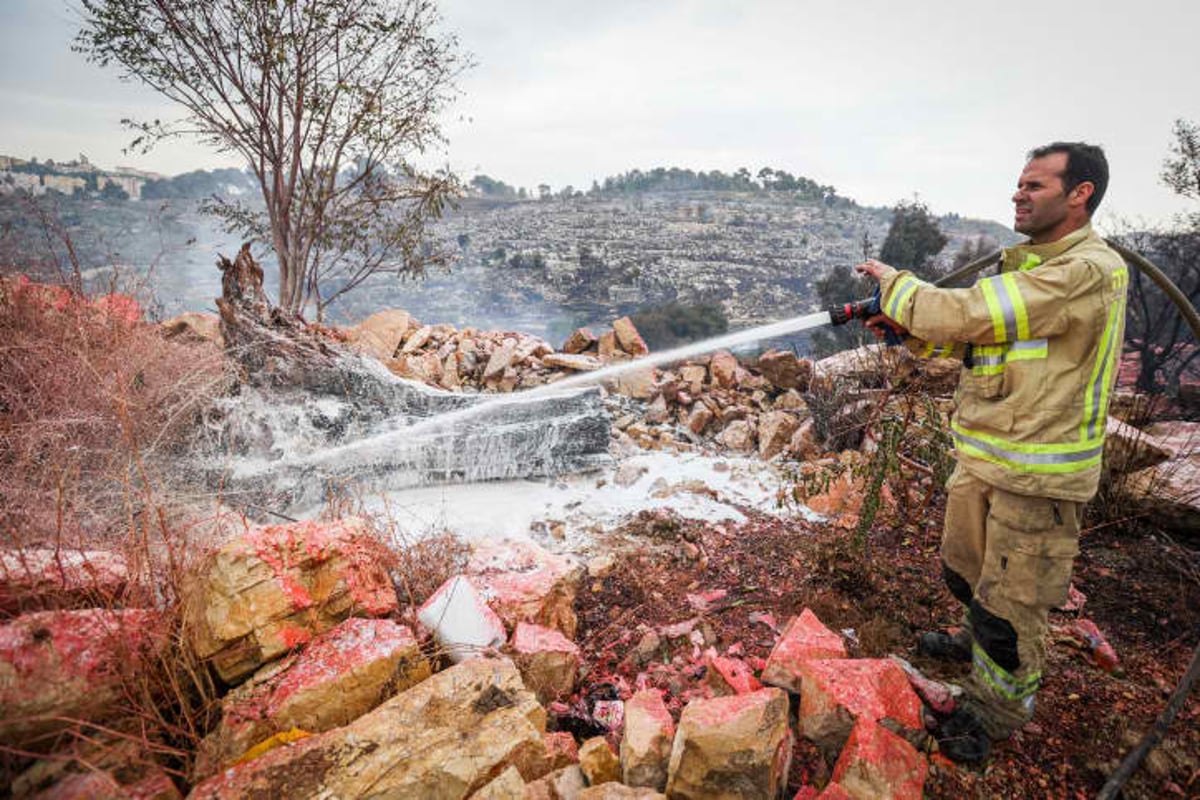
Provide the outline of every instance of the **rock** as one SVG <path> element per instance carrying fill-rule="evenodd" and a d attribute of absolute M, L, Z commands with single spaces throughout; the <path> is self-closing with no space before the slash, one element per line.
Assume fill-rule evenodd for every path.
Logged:
<path fill-rule="evenodd" d="M 599 341 L 597 337 L 590 329 L 585 327 L 577 329 L 568 337 L 561 348 L 564 353 L 571 354 L 578 354 L 597 347 Z"/>
<path fill-rule="evenodd" d="M 849 734 L 856 719 L 875 721 L 891 719 L 905 728 L 922 729 L 920 702 L 901 667 L 889 659 L 814 659 L 803 662 L 799 719 L 801 733 L 827 752 L 836 752 Z"/>
<path fill-rule="evenodd" d="M 782 390 L 795 390 L 801 392 L 807 391 L 813 369 L 812 362 L 799 358 L 792 352 L 771 349 L 759 356 L 756 366 L 762 375 L 776 387 Z"/>
<path fill-rule="evenodd" d="M 216 315 L 197 312 L 186 312 L 160 324 L 167 338 L 181 337 L 195 341 L 205 341 L 210 342 L 222 348 L 224 344 L 220 329 L 220 321 Z"/>
<path fill-rule="evenodd" d="M 118 602 L 125 590 L 129 576 L 125 559 L 116 553 L 104 550 L 88 550 L 24 548 L 0 551 L 0 610 L 7 614 L 16 614 L 22 611 L 90 607 L 110 607 Z"/>
<path fill-rule="evenodd" d="M 716 441 L 732 451 L 746 453 L 752 451 L 755 445 L 754 428 L 748 420 L 733 420 L 716 437 Z"/>
<path fill-rule="evenodd" d="M 47 743 L 46 738 L 71 726 L 75 720 L 103 722 L 120 711 L 125 679 L 131 678 L 144 659 L 151 658 L 165 646 L 167 637 L 158 614 L 148 610 L 89 610 L 47 611 L 24 614 L 0 626 L 0 743 L 38 750 Z"/>
<path fill-rule="evenodd" d="M 655 390 L 655 370 L 652 366 L 633 369 L 629 369 L 617 375 L 612 381 L 615 392 L 631 398 L 644 400 L 651 398 Z"/>
<path fill-rule="evenodd" d="M 746 694 L 763 689 L 762 685 L 745 662 L 735 658 L 712 655 L 706 661 L 705 684 L 712 692 L 715 697 Z"/>
<path fill-rule="evenodd" d="M 520 621 L 530 622 L 556 629 L 569 639 L 574 639 L 578 622 L 572 605 L 585 570 L 570 557 L 553 554 L 531 541 L 510 539 L 501 540 L 483 539 L 475 544 L 467 569 L 487 602 L 508 626 L 513 627 Z"/>
<path fill-rule="evenodd" d="M 307 738 L 221 772 L 195 787 L 189 799 L 276 797 L 300 798 L 333 797 L 375 797 L 466 798 L 512 765 L 526 782 L 543 776 L 545 764 L 544 736 L 545 711 L 522 685 L 516 667 L 506 659 L 471 659 L 434 675 L 344 727 Z"/>
<path fill-rule="evenodd" d="M 543 739 L 545 744 L 547 763 L 550 770 L 555 770 L 578 763 L 579 757 L 577 744 L 573 736 L 567 732 L 551 732 L 544 735 Z"/>
<path fill-rule="evenodd" d="M 97 798 L 135 798 L 139 800 L 177 800 L 182 797 L 168 775 L 160 770 L 154 770 L 140 779 L 131 781 L 124 772 L 119 776 L 109 771 L 91 771 L 84 773 L 71 773 L 45 791 L 32 796 L 30 800 L 93 800 Z"/>
<path fill-rule="evenodd" d="M 1155 436 L 1125 423 L 1113 416 L 1108 416 L 1104 445 L 1104 465 L 1115 474 L 1122 474 L 1154 466 L 1167 460 L 1173 455 L 1171 448 L 1159 442 Z"/>
<path fill-rule="evenodd" d="M 399 353 L 405 355 L 411 354 L 425 347 L 430 341 L 434 334 L 434 330 L 432 326 L 425 325 L 418 328 L 405 338 Z"/>
<path fill-rule="evenodd" d="M 633 356 L 640 356 L 649 353 L 649 348 L 629 317 L 623 317 L 613 321 L 613 332 L 621 349 Z"/>
<path fill-rule="evenodd" d="M 587 779 L 589 785 L 597 785 L 612 781 L 620 782 L 622 769 L 617 755 L 613 752 L 604 736 L 595 736 L 583 742 L 579 749 L 579 765 Z"/>
<path fill-rule="evenodd" d="M 654 424 L 659 424 L 667 422 L 670 417 L 667 405 L 666 398 L 660 393 L 647 407 L 644 416 L 646 422 Z"/>
<path fill-rule="evenodd" d="M 620 748 L 620 763 L 623 782 L 630 786 L 645 787 L 661 791 L 665 788 L 675 725 L 658 689 L 646 689 L 635 693 L 625 704 L 625 726 Z"/>
<path fill-rule="evenodd" d="M 786 785 L 792 747 L 791 735 L 788 726 L 788 702 L 786 693 L 778 689 L 768 688 L 749 694 L 705 700 L 693 700 L 683 710 L 673 744 L 669 765 L 667 795 L 673 798 L 776 798 Z"/>
<path fill-rule="evenodd" d="M 615 333 L 612 330 L 601 335 L 597 344 L 597 349 L 599 357 L 603 360 L 608 360 L 620 352 Z"/>
<path fill-rule="evenodd" d="M 588 355 L 578 354 L 553 353 L 543 357 L 542 362 L 545 366 L 580 371 L 592 371 L 601 368 L 603 364 L 598 357 Z"/>
<path fill-rule="evenodd" d="M 295 729 L 317 734 L 349 723 L 392 696 L 431 676 L 431 669 L 410 630 L 388 619 L 349 618 L 312 641 L 298 656 L 267 666 L 222 699 L 222 722 L 202 743 L 195 774 L 202 778 L 231 763 L 256 744 L 275 734 Z"/>
<path fill-rule="evenodd" d="M 665 800 L 666 796 L 656 791 L 645 788 L 627 786 L 615 781 L 585 788 L 578 796 L 578 800 L 660 800 Z"/>
<path fill-rule="evenodd" d="M 698 395 L 703 391 L 703 387 L 708 375 L 708 370 L 704 365 L 687 364 L 679 369 L 680 378 L 687 386 L 688 390 L 693 396 Z"/>
<path fill-rule="evenodd" d="M 800 693 L 804 663 L 814 659 L 843 659 L 847 657 L 845 643 L 840 635 L 824 626 L 812 611 L 805 607 L 800 615 L 789 620 L 769 656 L 762 674 L 762 682 L 796 693 Z"/>
<path fill-rule="evenodd" d="M 458 362 L 456 358 L 456 354 L 452 353 L 446 356 L 441 366 L 441 378 L 439 382 L 440 386 L 449 391 L 459 391 L 462 387 L 462 380 L 458 370 Z"/>
<path fill-rule="evenodd" d="M 822 450 L 817 440 L 814 421 L 810 418 L 803 421 L 793 434 L 787 449 L 796 459 L 807 461 L 815 460 L 820 457 Z"/>
<path fill-rule="evenodd" d="M 712 420 L 714 416 L 712 412 L 705 406 L 701 403 L 695 403 L 685 422 L 689 430 L 696 435 L 700 435 Z"/>
<path fill-rule="evenodd" d="M 734 388 L 737 383 L 738 372 L 740 366 L 735 356 L 724 349 L 712 355 L 709 365 L 709 372 L 715 385 L 724 388 Z"/>
<path fill-rule="evenodd" d="M 792 414 L 782 411 L 769 411 L 761 416 L 758 423 L 758 446 L 760 457 L 765 460 L 769 459 L 782 452 L 789 446 L 792 436 L 800 426 L 800 421 Z"/>
<path fill-rule="evenodd" d="M 344 331 L 347 343 L 354 350 L 371 356 L 381 361 L 391 360 L 400 348 L 409 329 L 415 324 L 415 320 L 406 312 L 396 309 L 385 309 L 371 315 L 356 325 Z M 418 344 L 414 350 L 422 346 Z"/>
<path fill-rule="evenodd" d="M 1169 529 L 1194 536 L 1196 531 L 1200 530 L 1200 453 L 1174 458 L 1157 465 L 1128 474 L 1123 489 L 1134 501 L 1135 505 L 1157 523 Z"/>
<path fill-rule="evenodd" d="M 526 782 L 521 777 L 520 773 L 514 766 L 509 766 L 498 776 L 477 792 L 471 795 L 471 800 L 527 800 Z"/>
<path fill-rule="evenodd" d="M 457 663 L 485 654 L 487 650 L 500 647 L 507 640 L 507 633 L 503 622 L 485 601 L 470 577 L 459 575 L 448 580 L 426 600 L 417 613 L 419 622 L 430 631 L 452 660 Z"/>
<path fill-rule="evenodd" d="M 887 800 L 921 800 L 928 766 L 925 757 L 902 737 L 867 719 L 860 719 L 855 725 L 836 763 L 832 776 L 832 783 L 839 785 L 853 798 L 883 798 Z"/>
<path fill-rule="evenodd" d="M 586 779 L 582 770 L 576 763 L 559 769 L 527 785 L 526 789 L 525 800 L 575 800 L 587 785 Z"/>
<path fill-rule="evenodd" d="M 781 410 L 800 411 L 806 409 L 807 405 L 798 391 L 794 389 L 789 389 L 775 398 L 772 404 L 773 408 L 777 410 Z"/>
<path fill-rule="evenodd" d="M 1154 438 L 1155 444 L 1168 452 L 1171 458 L 1182 458 L 1195 451 L 1197 443 L 1200 442 L 1200 422 L 1191 422 L 1180 420 L 1170 420 L 1151 424 L 1146 428 L 1145 433 Z"/>
<path fill-rule="evenodd" d="M 387 551 L 361 520 L 346 519 L 328 523 L 302 522 L 255 528 L 210 556 L 185 592 L 183 607 L 185 635 L 200 658 L 209 660 L 223 681 L 234 684 L 269 661 L 301 645 L 349 616 L 383 616 L 398 610 L 397 596 L 386 568 Z"/>
<path fill-rule="evenodd" d="M 636 483 L 641 477 L 647 473 L 649 468 L 645 465 L 636 463 L 632 461 L 623 461 L 614 474 L 613 482 L 620 487 L 626 488 Z"/>
<path fill-rule="evenodd" d="M 525 686 L 536 694 L 540 702 L 545 704 L 571 693 L 581 661 L 581 653 L 579 647 L 556 630 L 520 621 L 516 626 L 510 646 L 513 659 L 521 673 Z"/>
<path fill-rule="evenodd" d="M 515 346 L 506 344 L 493 351 L 487 363 L 482 376 L 484 380 L 501 379 L 506 371 L 512 364 L 515 354 Z"/>

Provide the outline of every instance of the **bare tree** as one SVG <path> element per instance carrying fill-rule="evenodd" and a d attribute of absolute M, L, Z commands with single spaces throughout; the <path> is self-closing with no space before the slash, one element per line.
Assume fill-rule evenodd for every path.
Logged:
<path fill-rule="evenodd" d="M 124 120 L 138 134 L 133 146 L 144 148 L 171 136 L 193 135 L 217 149 L 243 157 L 260 186 L 263 206 L 216 197 L 205 204 L 229 229 L 274 248 L 280 275 L 279 305 L 295 312 L 314 302 L 319 318 L 330 303 L 375 273 L 415 274 L 440 258 L 425 244 L 424 227 L 460 189 L 449 170 L 422 171 L 411 160 L 444 140 L 437 117 L 455 95 L 454 81 L 466 65 L 454 37 L 435 32 L 439 18 L 432 0 L 82 0 L 82 25 L 74 47 L 100 66 L 118 65 L 125 79 L 141 81 L 184 108 L 186 116 L 176 123 Z"/>

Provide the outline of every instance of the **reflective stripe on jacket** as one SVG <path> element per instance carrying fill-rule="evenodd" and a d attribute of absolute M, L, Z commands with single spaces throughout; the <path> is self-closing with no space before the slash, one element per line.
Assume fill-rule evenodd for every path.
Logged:
<path fill-rule="evenodd" d="M 1050 244 L 1017 246 L 1004 250 L 1001 272 L 964 289 L 939 289 L 904 271 L 886 271 L 881 279 L 883 312 L 911 331 L 910 348 L 919 355 L 965 357 L 951 425 L 960 464 L 984 481 L 1016 493 L 1084 502 L 1093 496 L 1098 487 L 1108 406 L 1123 343 L 1128 267 L 1088 225 Z"/>

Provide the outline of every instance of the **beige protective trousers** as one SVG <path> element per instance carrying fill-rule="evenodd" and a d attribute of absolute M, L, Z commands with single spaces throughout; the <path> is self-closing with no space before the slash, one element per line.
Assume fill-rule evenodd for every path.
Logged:
<path fill-rule="evenodd" d="M 950 478 L 941 553 L 946 580 L 951 592 L 967 607 L 966 626 L 973 638 L 971 675 L 966 684 L 969 708 L 977 714 L 992 739 L 1003 739 L 1033 717 L 1034 696 L 1040 684 L 1045 658 L 1045 639 L 1049 609 L 1065 604 L 1078 545 L 1082 503 L 1014 494 L 983 482 L 959 465 Z"/>

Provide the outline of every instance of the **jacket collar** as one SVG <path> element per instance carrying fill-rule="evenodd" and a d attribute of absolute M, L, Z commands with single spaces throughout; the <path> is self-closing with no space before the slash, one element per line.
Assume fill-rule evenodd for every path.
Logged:
<path fill-rule="evenodd" d="M 1089 223 L 1053 242 L 1042 244 L 1023 243 L 1004 249 L 1002 272 L 1025 267 L 1036 258 L 1036 265 L 1061 255 L 1087 239 L 1096 237 L 1091 224 Z"/>

